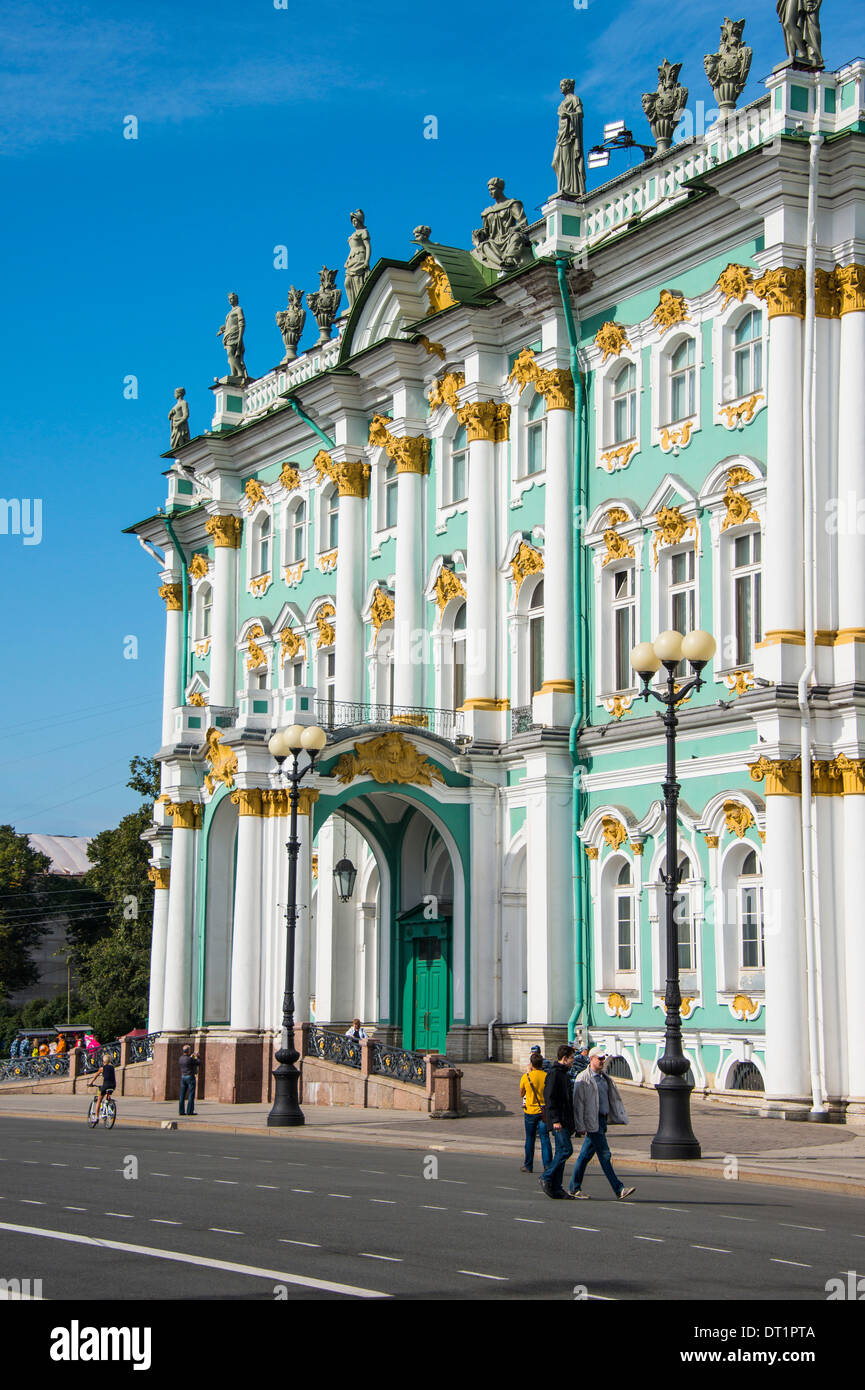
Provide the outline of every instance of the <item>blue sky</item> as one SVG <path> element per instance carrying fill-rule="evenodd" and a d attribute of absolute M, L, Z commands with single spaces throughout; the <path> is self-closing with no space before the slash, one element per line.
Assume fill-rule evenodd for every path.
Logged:
<path fill-rule="evenodd" d="M 259 376 L 282 358 L 282 342 L 273 320 L 291 284 L 315 289 L 323 261 L 342 270 L 352 208 L 363 206 L 376 257 L 411 255 L 411 229 L 427 221 L 436 240 L 468 246 L 495 173 L 532 216 L 555 187 L 551 166 L 559 78 L 574 75 L 585 107 L 585 144 L 599 141 L 605 121 L 625 117 L 639 140 L 651 138 L 639 104 L 662 58 L 680 61 L 691 104 L 713 104 L 701 57 L 716 47 L 723 5 L 590 0 L 583 10 L 566 0 L 428 7 L 326 0 L 276 9 L 272 0 L 129 4 L 11 4 L 0 13 L 0 148 L 4 201 L 0 232 L 5 328 L 0 355 L 4 386 L 0 496 L 42 500 L 42 542 L 0 534 L 0 582 L 4 599 L 3 746 L 0 821 L 34 833 L 91 834 L 114 823 L 138 801 L 125 787 L 128 760 L 159 744 L 164 608 L 157 596 L 157 566 L 122 529 L 162 503 L 166 418 L 175 386 L 186 385 L 194 434 L 209 425 L 211 380 L 226 369 L 216 330 L 224 317 L 228 289 L 237 289 L 246 314 L 247 367 Z M 865 49 L 859 6 L 824 0 L 822 19 L 826 64 L 837 67 Z M 750 6 L 745 37 L 755 51 L 746 101 L 785 51 L 772 0 Z M 288 271 L 274 269 L 273 247 L 288 246 Z M 438 117 L 438 139 L 423 139 L 427 115 Z M 137 377 L 138 399 L 124 399 L 124 377 Z M 138 119 L 138 139 L 123 138 L 125 116 Z M 137 637 L 138 659 L 124 659 L 124 638 Z"/>

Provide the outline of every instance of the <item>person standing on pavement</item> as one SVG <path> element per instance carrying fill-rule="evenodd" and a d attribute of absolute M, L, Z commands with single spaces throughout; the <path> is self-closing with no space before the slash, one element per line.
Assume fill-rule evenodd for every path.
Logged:
<path fill-rule="evenodd" d="M 547 1164 L 540 1180 L 540 1186 L 547 1196 L 554 1199 L 570 1199 L 571 1194 L 565 1192 L 562 1183 L 566 1162 L 573 1152 L 571 1137 L 574 1130 L 574 1120 L 571 1084 L 568 1075 L 574 1053 L 574 1045 L 566 1043 L 560 1045 L 557 1051 L 557 1063 L 548 1074 L 545 1087 L 545 1096 L 548 1126 L 552 1127 L 555 1150 L 551 1162 Z"/>
<path fill-rule="evenodd" d="M 546 1119 L 544 1100 L 545 1085 L 548 1073 L 538 1064 L 542 1060 L 539 1048 L 533 1048 L 530 1057 L 529 1066 L 520 1081 L 520 1092 L 523 1100 L 525 1132 L 525 1156 L 521 1171 L 532 1173 L 536 1138 L 540 1138 L 542 1164 L 547 1168 L 552 1162 L 552 1151 Z"/>
<path fill-rule="evenodd" d="M 537 1069 L 541 1070 L 545 1073 L 549 1073 L 555 1064 L 544 1057 L 540 1045 L 533 1045 L 530 1052 L 529 1069 Z"/>
<path fill-rule="evenodd" d="M 193 1115 L 197 1113 L 194 1108 L 196 1085 L 196 1079 L 199 1066 L 199 1058 L 192 1053 L 191 1045 L 185 1045 L 179 1058 L 180 1081 L 179 1115 Z M 184 1112 L 185 1101 L 188 1106 Z"/>
<path fill-rule="evenodd" d="M 602 1047 L 593 1047 L 589 1053 L 589 1065 L 579 1075 L 573 1085 L 573 1116 L 576 1133 L 585 1136 L 570 1182 L 570 1194 L 577 1198 L 587 1198 L 588 1194 L 582 1192 L 582 1183 L 586 1168 L 593 1155 L 597 1155 L 603 1171 L 618 1199 L 623 1200 L 635 1192 L 634 1186 L 626 1187 L 615 1173 L 606 1134 L 608 1124 L 628 1124 L 628 1117 L 615 1083 L 604 1071 L 606 1055 Z"/>
<path fill-rule="evenodd" d="M 587 1043 L 578 1047 L 574 1060 L 572 1071 L 572 1075 L 573 1079 L 587 1068 L 589 1064 L 589 1047 Z"/>

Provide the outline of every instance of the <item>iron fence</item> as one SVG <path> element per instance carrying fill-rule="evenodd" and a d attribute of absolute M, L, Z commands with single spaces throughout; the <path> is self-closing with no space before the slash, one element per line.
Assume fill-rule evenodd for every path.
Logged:
<path fill-rule="evenodd" d="M 513 738 L 523 733 L 529 732 L 535 727 L 532 716 L 532 705 L 527 706 L 512 708 L 511 713 L 511 737 Z"/>
<path fill-rule="evenodd" d="M 373 1041 L 370 1069 L 372 1073 L 424 1086 L 426 1082 L 426 1061 L 422 1054 L 395 1047 L 389 1047 L 383 1043 Z"/>
<path fill-rule="evenodd" d="M 361 1048 L 359 1042 L 336 1032 L 331 1032 L 313 1024 L 309 1030 L 309 1051 L 325 1061 L 360 1069 L 361 1065 Z"/>
<path fill-rule="evenodd" d="M 9 1058 L 0 1062 L 0 1083 L 62 1078 L 70 1074 L 70 1053 L 40 1057 Z M 103 1052 L 108 1051 L 114 1064 L 119 1066 L 121 1058 L 121 1044 L 118 1039 L 87 1051 L 82 1058 L 81 1074 L 92 1074 L 102 1066 Z M 153 1056 L 153 1042 L 160 1034 L 152 1033 L 142 1037 L 128 1040 L 128 1064 L 151 1060 Z"/>
<path fill-rule="evenodd" d="M 453 743 L 464 733 L 464 716 L 463 711 L 409 706 L 316 700 L 316 717 L 323 728 L 329 732 L 368 725 L 405 727 L 424 730 Z"/>

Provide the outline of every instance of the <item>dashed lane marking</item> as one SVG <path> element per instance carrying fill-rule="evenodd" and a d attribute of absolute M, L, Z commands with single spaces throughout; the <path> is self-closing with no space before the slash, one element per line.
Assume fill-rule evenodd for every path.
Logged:
<path fill-rule="evenodd" d="M 517 1217 L 513 1220 L 527 1224 L 546 1224 L 543 1220 L 539 1219 Z"/>
<path fill-rule="evenodd" d="M 334 1198 L 341 1199 L 350 1200 L 352 1199 L 350 1194 L 331 1193 L 326 1195 L 330 1198 Z"/>
<path fill-rule="evenodd" d="M 75 1206 L 63 1206 L 65 1210 L 80 1212 L 86 1212 L 86 1208 Z"/>
<path fill-rule="evenodd" d="M 52 1162 L 49 1166 L 62 1167 L 68 1167 L 69 1165 L 65 1163 L 56 1162 Z"/>
<path fill-rule="evenodd" d="M 385 1255 L 376 1254 L 368 1252 L 359 1252 L 360 1257 L 370 1258 L 390 1262 L 403 1262 L 402 1257 L 389 1257 Z"/>
<path fill-rule="evenodd" d="M 467 1185 L 467 1180 L 458 1180 L 440 1179 L 441 1182 L 453 1185 Z"/>
<path fill-rule="evenodd" d="M 449 1209 L 445 1207 L 429 1204 L 422 1204 L 420 1209 L 428 1209 L 430 1210 L 445 1211 Z"/>
<path fill-rule="evenodd" d="M 264 1184 L 257 1184 L 255 1185 L 258 1189 L 279 1190 L 276 1185 Z"/>
<path fill-rule="evenodd" d="M 121 1219 L 135 1219 L 131 1214 L 127 1214 L 111 1212 L 106 1212 L 104 1213 L 106 1216 L 115 1217 Z"/>
<path fill-rule="evenodd" d="M 208 1228 L 211 1232 L 228 1234 L 241 1235 L 245 1234 L 244 1232 L 225 1228 Z"/>
<path fill-rule="evenodd" d="M 780 1263 L 785 1265 L 789 1265 L 806 1268 L 811 1268 L 812 1266 L 804 1262 L 782 1259 L 775 1257 L 770 1257 L 770 1262 Z"/>
<path fill-rule="evenodd" d="M 731 1253 L 730 1250 L 718 1247 L 712 1247 L 696 1244 L 692 1244 L 691 1248 L 697 1249 L 714 1253 Z"/>
<path fill-rule="evenodd" d="M 571 1227 L 571 1229 L 587 1232 L 598 1233 L 600 1228 L 594 1228 L 583 1226 L 575 1226 L 577 1225 Z"/>
<path fill-rule="evenodd" d="M 396 1204 L 395 1200 L 391 1199 L 369 1199 L 372 1203 L 379 1204 L 385 1204 L 394 1205 Z"/>
<path fill-rule="evenodd" d="M 466 1214 L 485 1217 L 488 1216 L 488 1213 L 479 1211 L 463 1209 L 462 1214 Z"/>
<path fill-rule="evenodd" d="M 149 1220 L 154 1224 L 164 1224 L 174 1226 L 181 1226 L 181 1222 L 166 1219 L 156 1218 L 150 1218 Z"/>
<path fill-rule="evenodd" d="M 84 1165 L 84 1170 L 93 1171 L 101 1171 L 101 1167 L 94 1165 Z"/>
<path fill-rule="evenodd" d="M 151 1176 L 157 1176 L 163 1178 L 168 1178 L 172 1175 L 166 1173 L 158 1172 L 152 1172 L 148 1174 Z"/>
<path fill-rule="evenodd" d="M 218 1179 L 213 1181 L 216 1183 L 226 1185 L 239 1185 L 239 1180 L 228 1180 Z"/>
<path fill-rule="evenodd" d="M 802 1225 L 794 1223 L 788 1223 L 780 1222 L 779 1225 L 786 1228 L 809 1231 L 816 1232 L 825 1232 L 825 1228 L 821 1228 L 807 1225 Z"/>
<path fill-rule="evenodd" d="M 689 1209 L 659 1205 L 657 1209 L 673 1212 L 689 1214 Z"/>
<path fill-rule="evenodd" d="M 660 1238 L 642 1235 L 635 1235 L 634 1238 L 639 1240 L 648 1241 L 656 1243 L 664 1243 L 664 1239 Z"/>
<path fill-rule="evenodd" d="M 723 1219 L 754 1223 L 757 1219 L 739 1216 L 719 1214 L 719 1219 Z"/>
<path fill-rule="evenodd" d="M 96 1238 L 80 1234 L 0 1222 L 0 1228 L 18 1234 L 29 1235 L 102 1249 L 108 1249 L 259 1278 L 364 1298 L 383 1298 L 391 1295 L 378 1290 L 307 1277 L 288 1272 L 135 1244 Z"/>
<path fill-rule="evenodd" d="M 497 1276 L 480 1272 L 461 1269 L 456 1272 L 470 1277 L 474 1277 L 502 1282 L 510 1281 L 504 1276 Z"/>
<path fill-rule="evenodd" d="M 312 1195 L 313 1190 L 309 1189 L 291 1189 L 293 1193 L 297 1193 L 301 1194 Z"/>
<path fill-rule="evenodd" d="M 286 1243 L 298 1246 L 313 1248 L 321 1248 L 321 1246 L 317 1243 L 286 1238 L 280 1238 L 280 1243 Z"/>
<path fill-rule="evenodd" d="M 40 1200 L 36 1199 L 20 1199 L 22 1202 L 22 1204 L 45 1205 L 45 1201 Z"/>

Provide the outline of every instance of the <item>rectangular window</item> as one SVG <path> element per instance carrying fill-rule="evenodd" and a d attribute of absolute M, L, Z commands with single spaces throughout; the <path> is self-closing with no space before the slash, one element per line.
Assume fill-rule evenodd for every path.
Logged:
<path fill-rule="evenodd" d="M 453 453 L 452 464 L 452 472 L 451 503 L 465 499 L 466 494 L 466 455 L 464 451 Z"/>
<path fill-rule="evenodd" d="M 733 545 L 733 600 L 736 649 L 736 663 L 740 665 L 750 664 L 753 660 L 753 649 L 755 644 L 762 640 L 761 621 L 761 535 L 759 531 L 735 538 Z"/>
<path fill-rule="evenodd" d="M 531 669 L 530 673 L 531 695 L 539 692 L 543 684 L 544 648 L 544 623 L 543 616 L 530 619 L 530 655 Z"/>
<path fill-rule="evenodd" d="M 544 426 L 542 421 L 529 426 L 527 433 L 527 474 L 532 475 L 544 471 Z"/>
<path fill-rule="evenodd" d="M 690 896 L 688 892 L 680 892 L 675 895 L 675 918 L 677 935 L 678 957 L 678 966 L 680 970 L 692 970 L 696 968 L 695 953 L 695 944 L 693 936 L 693 925 L 690 910 Z"/>
<path fill-rule="evenodd" d="M 634 970 L 633 898 L 629 895 L 623 894 L 617 898 L 617 969 L 621 972 Z"/>
<path fill-rule="evenodd" d="M 758 884 L 744 884 L 740 890 L 741 958 L 741 969 L 764 969 L 764 929 L 762 903 L 762 886 Z"/>
<path fill-rule="evenodd" d="M 633 566 L 616 572 L 612 577 L 613 589 L 613 652 L 612 673 L 614 690 L 625 690 L 631 688 L 633 677 L 630 662 L 630 654 L 634 644 L 635 615 L 634 592 L 634 573 Z"/>

